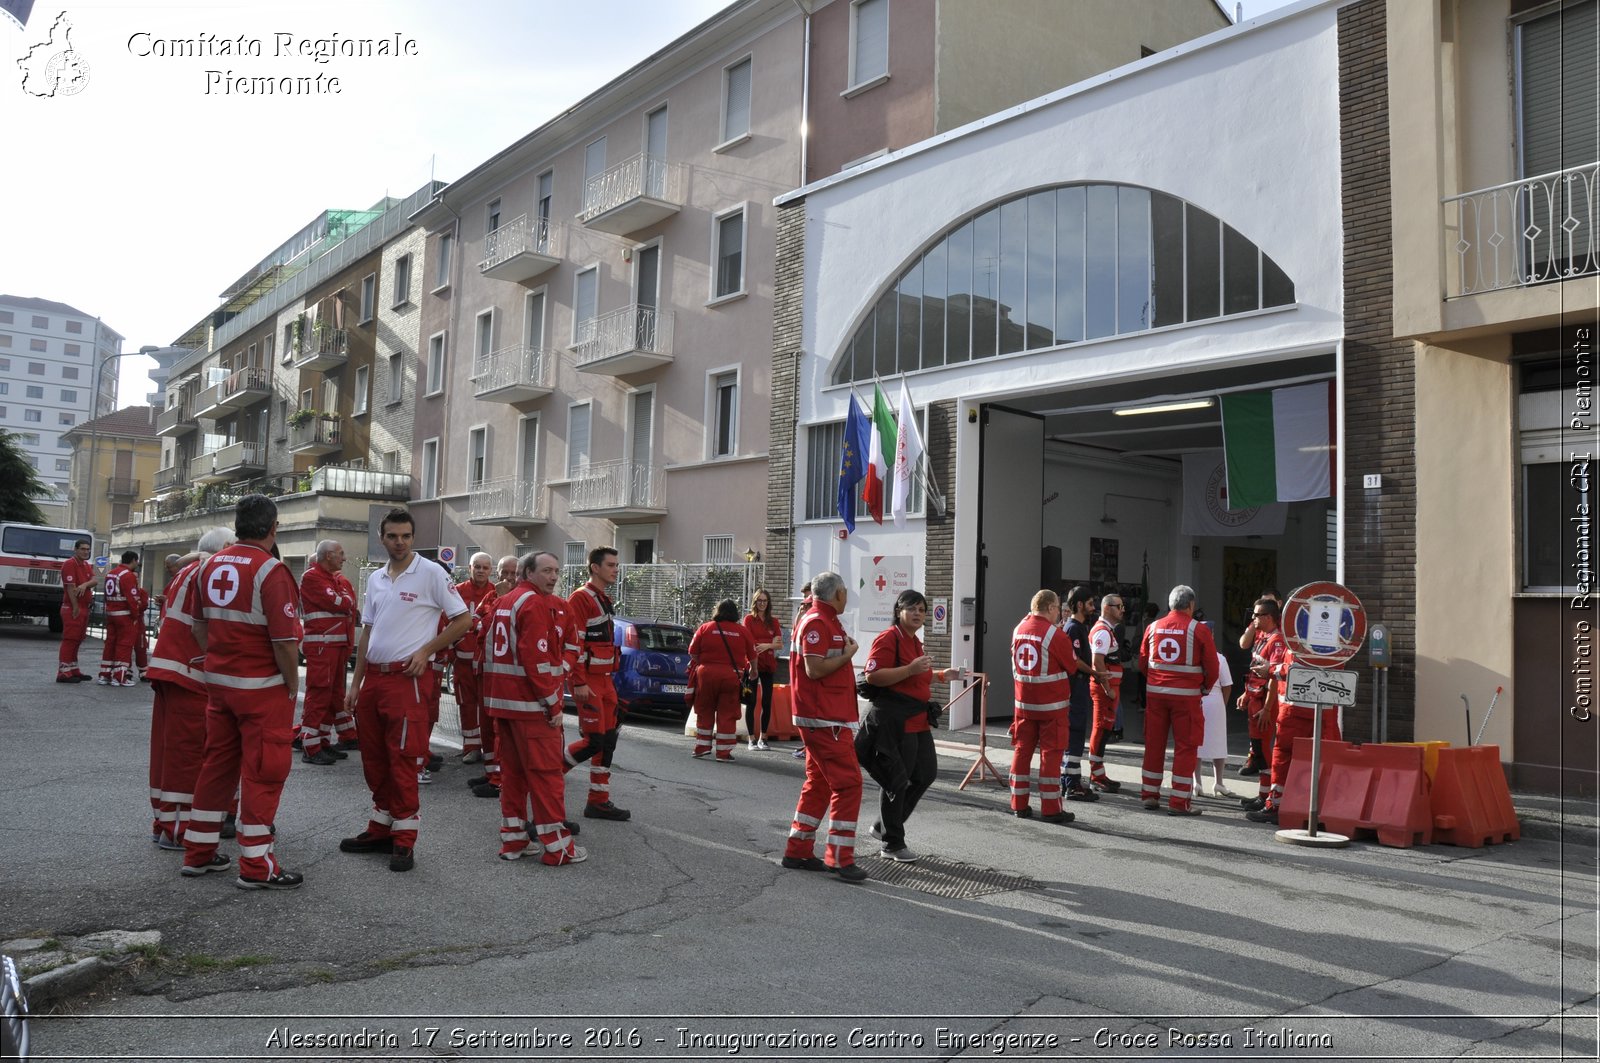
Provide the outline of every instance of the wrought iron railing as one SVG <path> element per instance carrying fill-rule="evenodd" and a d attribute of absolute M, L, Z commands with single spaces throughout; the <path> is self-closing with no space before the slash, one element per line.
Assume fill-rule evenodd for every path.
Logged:
<path fill-rule="evenodd" d="M 140 493 L 141 481 L 136 478 L 112 476 L 107 480 L 108 486 L 107 493 L 109 498 L 116 499 L 135 497 Z"/>
<path fill-rule="evenodd" d="M 475 359 L 472 373 L 475 395 L 479 397 L 516 386 L 545 389 L 553 388 L 554 353 L 543 348 L 518 345 L 503 348 Z"/>
<path fill-rule="evenodd" d="M 605 170 L 585 183 L 582 209 L 577 217 L 584 222 L 635 199 L 646 198 L 679 203 L 683 166 L 659 157 L 641 153 Z"/>
<path fill-rule="evenodd" d="M 475 521 L 517 519 L 545 519 L 547 515 L 546 492 L 538 481 L 512 477 L 485 481 L 468 486 L 468 520 Z"/>
<path fill-rule="evenodd" d="M 296 363 L 318 358 L 333 357 L 348 357 L 348 334 L 346 329 L 323 326 L 302 329 Z"/>
<path fill-rule="evenodd" d="M 578 338 L 572 347 L 578 367 L 634 351 L 664 356 L 671 356 L 674 319 L 673 313 L 635 304 L 580 323 L 578 327 Z"/>
<path fill-rule="evenodd" d="M 1600 161 L 1451 197 L 1442 200 L 1443 240 L 1450 267 L 1446 291 L 1450 297 L 1559 281 L 1600 273 Z"/>
<path fill-rule="evenodd" d="M 486 236 L 484 246 L 484 256 L 480 264 L 480 271 L 487 271 L 519 254 L 530 253 L 556 258 L 561 257 L 561 226 L 547 218 L 530 218 L 525 214 L 510 221 Z"/>
<path fill-rule="evenodd" d="M 580 467 L 572 477 L 569 508 L 574 511 L 633 509 L 651 510 L 663 508 L 663 479 L 661 466 L 654 463 L 620 460 L 594 463 Z"/>

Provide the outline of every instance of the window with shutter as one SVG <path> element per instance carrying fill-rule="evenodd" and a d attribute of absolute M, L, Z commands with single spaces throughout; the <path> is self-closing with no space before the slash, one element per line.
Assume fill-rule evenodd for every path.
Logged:
<path fill-rule="evenodd" d="M 1524 257 L 1522 272 L 1527 279 L 1558 279 L 1562 276 L 1593 272 L 1597 264 L 1594 201 L 1600 176 L 1593 167 L 1600 158 L 1600 48 L 1596 43 L 1600 24 L 1600 0 L 1574 0 L 1516 26 L 1519 127 L 1521 176 L 1528 180 L 1588 166 L 1589 170 L 1531 184 L 1522 191 L 1517 228 Z"/>

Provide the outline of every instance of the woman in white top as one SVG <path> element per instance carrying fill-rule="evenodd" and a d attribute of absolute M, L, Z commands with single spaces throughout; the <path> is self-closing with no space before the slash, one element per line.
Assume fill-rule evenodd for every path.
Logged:
<path fill-rule="evenodd" d="M 1232 677 L 1226 656 L 1218 653 L 1219 674 L 1217 681 L 1202 700 L 1204 719 L 1204 739 L 1199 748 L 1194 792 L 1201 792 L 1198 765 L 1208 763 L 1212 765 L 1213 783 L 1210 793 L 1218 797 L 1233 797 L 1233 793 L 1226 788 L 1223 780 L 1228 755 L 1225 706 L 1231 702 Z"/>

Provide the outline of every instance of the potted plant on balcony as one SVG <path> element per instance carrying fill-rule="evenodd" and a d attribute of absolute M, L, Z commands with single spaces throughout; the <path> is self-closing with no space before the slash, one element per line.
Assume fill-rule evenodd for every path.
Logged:
<path fill-rule="evenodd" d="M 287 422 L 292 427 L 301 427 L 322 415 L 319 411 L 309 408 L 302 408 L 294 411 L 288 415 Z"/>

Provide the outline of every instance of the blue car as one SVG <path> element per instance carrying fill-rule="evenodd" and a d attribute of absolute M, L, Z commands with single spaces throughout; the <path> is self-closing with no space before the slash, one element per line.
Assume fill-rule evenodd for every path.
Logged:
<path fill-rule="evenodd" d="M 620 663 L 613 679 L 620 706 L 628 711 L 647 710 L 669 713 L 681 718 L 688 714 L 685 699 L 689 666 L 688 648 L 693 632 L 687 627 L 656 622 L 652 620 L 614 617 L 614 639 L 620 650 Z"/>

